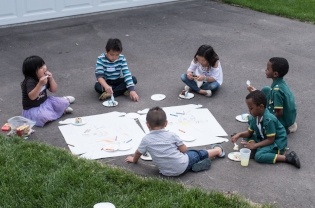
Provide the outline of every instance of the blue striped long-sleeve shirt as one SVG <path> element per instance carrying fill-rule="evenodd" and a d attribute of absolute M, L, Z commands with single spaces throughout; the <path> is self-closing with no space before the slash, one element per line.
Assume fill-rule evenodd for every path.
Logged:
<path fill-rule="evenodd" d="M 119 78 L 124 78 L 124 80 L 129 91 L 130 91 L 134 90 L 134 86 L 135 86 L 132 79 L 131 73 L 128 68 L 127 62 L 124 56 L 125 55 L 120 54 L 118 59 L 113 62 L 107 59 L 106 55 L 103 53 L 97 58 L 95 74 L 97 79 L 102 76 L 105 80 L 115 80 Z"/>

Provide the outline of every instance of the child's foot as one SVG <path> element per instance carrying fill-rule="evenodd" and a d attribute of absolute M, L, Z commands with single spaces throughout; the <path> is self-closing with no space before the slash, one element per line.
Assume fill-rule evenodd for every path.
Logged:
<path fill-rule="evenodd" d="M 289 152 L 291 153 L 285 155 L 286 159 L 286 162 L 293 165 L 298 168 L 300 168 L 300 163 L 299 159 L 297 155 L 294 151 Z"/>
<path fill-rule="evenodd" d="M 111 97 L 111 94 L 107 93 L 108 92 L 104 92 L 99 96 L 99 100 L 106 100 L 106 99 Z"/>
<path fill-rule="evenodd" d="M 186 85 L 184 87 L 184 91 L 191 92 L 192 91 L 190 87 Z"/>
<path fill-rule="evenodd" d="M 74 112 L 72 111 L 74 110 L 70 107 L 67 107 L 64 113 L 67 114 Z"/>
<path fill-rule="evenodd" d="M 289 127 L 288 128 L 288 133 L 293 133 L 297 131 L 297 123 L 295 122 L 294 124 Z"/>
<path fill-rule="evenodd" d="M 217 156 L 220 158 L 224 158 L 225 157 L 225 153 L 223 147 L 219 144 L 214 144 L 210 146 L 212 147 L 210 148 L 215 149 L 216 147 L 221 149 L 221 153 Z"/>
<path fill-rule="evenodd" d="M 76 99 L 72 96 L 64 96 L 64 98 L 66 98 L 71 105 L 75 100 Z"/>
<path fill-rule="evenodd" d="M 212 91 L 210 90 L 204 90 L 200 89 L 199 94 L 201 94 L 205 96 L 210 97 L 212 96 Z"/>
<path fill-rule="evenodd" d="M 197 172 L 205 170 L 208 170 L 211 166 L 211 160 L 209 158 L 205 158 L 207 159 L 204 159 L 200 161 L 199 162 L 194 164 L 192 167 L 192 171 Z"/>

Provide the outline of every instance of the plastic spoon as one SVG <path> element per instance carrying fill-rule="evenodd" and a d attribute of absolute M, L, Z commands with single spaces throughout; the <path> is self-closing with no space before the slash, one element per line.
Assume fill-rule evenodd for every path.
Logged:
<path fill-rule="evenodd" d="M 247 86 L 250 86 L 251 83 L 250 80 L 247 80 L 246 82 Z"/>
<path fill-rule="evenodd" d="M 239 147 L 236 143 L 235 141 L 233 150 L 238 151 L 239 149 Z"/>

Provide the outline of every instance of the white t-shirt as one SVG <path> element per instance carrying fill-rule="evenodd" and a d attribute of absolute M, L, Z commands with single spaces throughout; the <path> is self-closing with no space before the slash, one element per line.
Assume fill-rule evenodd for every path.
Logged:
<path fill-rule="evenodd" d="M 213 77 L 221 86 L 223 82 L 223 75 L 222 68 L 220 62 L 221 61 L 218 61 L 218 65 L 216 68 L 212 67 L 209 70 L 208 67 L 203 67 L 199 62 L 195 63 L 194 60 L 191 63 L 191 64 L 187 71 L 193 72 L 193 74 L 198 76 L 203 75 L 207 77 Z"/>
<path fill-rule="evenodd" d="M 179 136 L 172 132 L 170 132 L 164 129 L 159 130 L 153 130 L 143 138 L 138 148 L 138 151 L 143 154 L 149 152 L 152 158 L 153 163 L 157 166 L 161 174 L 168 176 L 177 176 L 181 174 L 185 171 L 188 166 L 189 159 L 187 154 L 180 152 L 178 149 L 179 146 L 183 145 L 183 141 L 179 137 Z"/>

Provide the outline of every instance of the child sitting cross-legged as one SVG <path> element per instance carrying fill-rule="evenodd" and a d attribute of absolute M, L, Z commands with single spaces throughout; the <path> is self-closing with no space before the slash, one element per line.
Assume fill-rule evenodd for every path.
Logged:
<path fill-rule="evenodd" d="M 252 116 L 250 117 L 248 122 L 249 124 L 248 130 L 246 131 L 235 134 L 231 139 L 234 143 L 240 138 L 249 138 L 251 139 L 246 139 L 241 142 L 245 148 L 251 149 L 254 154 L 254 158 L 257 162 L 262 163 L 266 163 L 273 164 L 277 162 L 285 162 L 293 165 L 298 168 L 300 168 L 300 163 L 299 158 L 295 152 L 293 151 L 287 154 L 284 154 L 287 146 L 287 136 L 286 131 L 284 127 L 276 117 L 266 109 L 266 105 L 267 101 L 266 97 L 263 92 L 256 90 L 249 93 L 246 97 L 246 103 L 248 107 L 249 111 Z"/>
<path fill-rule="evenodd" d="M 153 163 L 157 166 L 161 174 L 168 176 L 177 176 L 182 174 L 191 170 L 197 172 L 209 169 L 211 165 L 211 161 L 210 158 L 218 157 L 222 158 L 226 155 L 221 145 L 217 144 L 212 145 L 212 149 L 206 150 L 187 150 L 187 148 L 179 136 L 164 129 L 167 125 L 166 115 L 163 109 L 159 107 L 154 107 L 149 110 L 146 117 L 147 125 L 151 132 L 143 138 L 138 148 L 133 156 L 129 156 L 124 160 L 129 163 L 137 163 L 137 162 L 141 155 L 147 152 L 151 155 Z"/>

